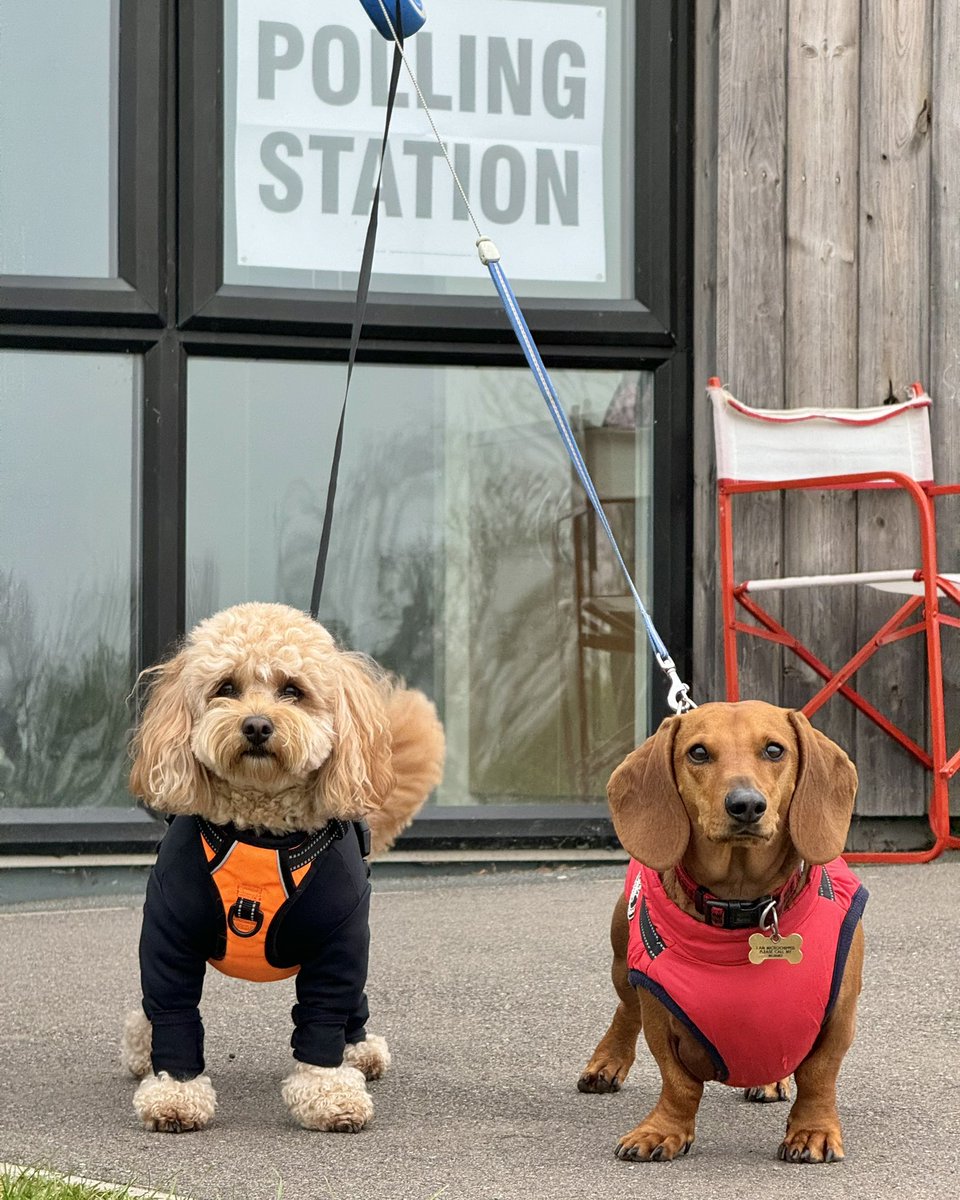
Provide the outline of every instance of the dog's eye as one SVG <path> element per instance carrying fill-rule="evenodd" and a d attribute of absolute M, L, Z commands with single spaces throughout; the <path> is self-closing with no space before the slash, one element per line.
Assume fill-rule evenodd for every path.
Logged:
<path fill-rule="evenodd" d="M 688 750 L 687 755 L 690 761 L 696 764 L 703 764 L 709 761 L 710 755 L 706 747 L 701 744 L 696 744 Z"/>
<path fill-rule="evenodd" d="M 230 697 L 236 695 L 237 689 L 233 681 L 228 679 L 221 682 L 213 694 L 216 697 Z"/>
<path fill-rule="evenodd" d="M 298 701 L 303 698 L 304 693 L 298 686 L 292 683 L 288 683 L 281 688 L 279 693 L 281 697 Z"/>
<path fill-rule="evenodd" d="M 774 742 L 770 742 L 764 747 L 763 756 L 771 761 L 777 761 L 781 759 L 785 752 L 783 746 Z"/>

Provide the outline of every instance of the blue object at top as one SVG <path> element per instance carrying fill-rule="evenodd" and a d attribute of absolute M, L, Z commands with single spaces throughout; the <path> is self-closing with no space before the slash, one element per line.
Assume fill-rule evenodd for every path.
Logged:
<path fill-rule="evenodd" d="M 406 38 L 417 32 L 425 22 L 426 16 L 423 0 L 382 0 L 395 26 L 397 22 L 396 13 L 399 6 L 401 28 L 397 27 L 397 34 L 401 33 Z M 392 40 L 393 34 L 381 7 L 380 0 L 359 0 L 378 31 L 388 40 Z"/>

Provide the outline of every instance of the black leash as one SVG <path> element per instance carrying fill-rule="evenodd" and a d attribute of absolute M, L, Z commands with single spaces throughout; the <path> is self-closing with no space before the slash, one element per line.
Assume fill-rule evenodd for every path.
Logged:
<path fill-rule="evenodd" d="M 344 431 L 347 400 L 367 303 L 378 224 L 382 175 L 387 142 L 402 61 L 403 32 L 401 25 L 401 4 L 396 0 L 396 27 L 398 34 L 394 49 L 379 167 L 361 261 L 349 352 L 345 387 L 331 468 L 322 530 L 310 603 L 311 616 L 318 619 L 334 511 Z"/>

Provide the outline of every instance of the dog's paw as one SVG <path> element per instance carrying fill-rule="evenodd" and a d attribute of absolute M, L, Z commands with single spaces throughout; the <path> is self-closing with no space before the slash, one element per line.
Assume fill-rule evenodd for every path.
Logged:
<path fill-rule="evenodd" d="M 615 1150 L 615 1156 L 622 1160 L 652 1162 L 668 1162 L 680 1155 L 687 1155 L 694 1140 L 693 1130 L 671 1129 L 656 1126 L 646 1121 L 620 1139 Z"/>
<path fill-rule="evenodd" d="M 282 1097 L 292 1116 L 303 1128 L 328 1132 L 357 1132 L 367 1124 L 373 1115 L 373 1105 L 367 1090 L 363 1073 L 354 1066 L 322 1067 L 298 1062 L 293 1072 L 282 1083 Z"/>
<path fill-rule="evenodd" d="M 619 1091 L 634 1061 L 634 1055 L 618 1056 L 598 1053 L 600 1048 L 584 1069 L 577 1082 L 577 1088 L 581 1093 L 598 1094 L 614 1093 Z"/>
<path fill-rule="evenodd" d="M 778 1158 L 786 1162 L 810 1164 L 827 1164 L 843 1161 L 844 1155 L 842 1136 L 839 1126 L 822 1129 L 813 1129 L 788 1126 L 787 1134 L 778 1149 Z"/>
<path fill-rule="evenodd" d="M 743 1096 L 744 1100 L 755 1103 L 769 1103 L 790 1100 L 790 1079 L 788 1077 L 773 1083 L 744 1089 Z"/>
<path fill-rule="evenodd" d="M 392 1060 L 385 1037 L 369 1033 L 362 1042 L 345 1045 L 342 1065 L 354 1067 L 360 1071 L 368 1081 L 378 1079 L 389 1069 Z"/>
<path fill-rule="evenodd" d="M 137 1079 L 142 1079 L 151 1073 L 152 1026 L 142 1009 L 130 1011 L 125 1019 L 121 1036 L 120 1059 L 121 1066 Z"/>
<path fill-rule="evenodd" d="M 204 1129 L 208 1125 L 214 1114 L 216 1106 L 216 1094 L 208 1076 L 200 1076 L 184 1081 L 174 1079 L 166 1072 L 162 1071 L 157 1075 L 151 1074 L 144 1078 L 134 1094 L 133 1106 L 145 1129 L 151 1131 L 177 1133 Z"/>

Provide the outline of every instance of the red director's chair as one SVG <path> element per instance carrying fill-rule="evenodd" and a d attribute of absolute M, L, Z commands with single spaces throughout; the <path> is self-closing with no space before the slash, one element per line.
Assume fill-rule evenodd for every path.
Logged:
<path fill-rule="evenodd" d="M 934 841 L 928 850 L 847 854 L 848 860 L 860 862 L 920 862 L 932 860 L 947 848 L 960 848 L 960 839 L 950 834 L 948 785 L 960 766 L 960 751 L 947 756 L 941 652 L 941 625 L 960 627 L 960 617 L 940 612 L 942 598 L 960 607 L 960 575 L 939 574 L 937 564 L 935 498 L 960 492 L 960 485 L 934 484 L 929 419 L 930 400 L 919 383 L 912 385 L 910 398 L 902 404 L 858 409 L 832 408 L 756 409 L 737 401 L 716 378 L 709 379 L 707 389 L 713 408 L 717 463 L 721 582 L 727 701 L 739 700 L 737 635 L 757 636 L 788 648 L 825 681 L 802 710 L 809 717 L 839 693 L 932 773 L 932 790 L 927 814 Z M 902 569 L 738 581 L 734 571 L 733 497 L 739 494 L 799 489 L 903 490 L 914 503 L 919 527 L 920 567 Z M 905 594 L 904 602 L 848 661 L 836 671 L 828 667 L 756 601 L 757 593 L 857 584 Z M 849 684 L 852 677 L 880 647 L 914 634 L 925 634 L 930 727 L 928 753 Z M 752 624 L 740 619 L 741 610 L 754 619 Z"/>

